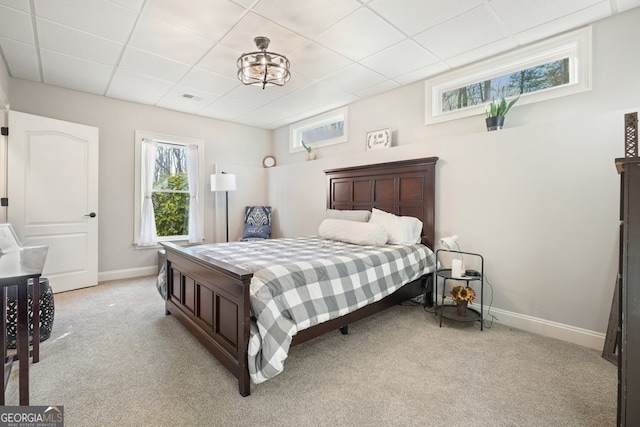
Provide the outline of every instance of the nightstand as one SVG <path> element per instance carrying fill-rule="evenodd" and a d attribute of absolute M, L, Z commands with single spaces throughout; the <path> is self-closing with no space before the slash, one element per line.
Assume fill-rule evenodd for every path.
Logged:
<path fill-rule="evenodd" d="M 435 312 L 440 318 L 440 328 L 442 325 L 442 319 L 445 318 L 456 321 L 472 322 L 479 321 L 481 330 L 483 330 L 483 308 L 484 268 L 484 260 L 481 254 L 440 249 L 436 251 L 436 266 L 441 266 L 441 254 L 448 253 L 452 257 L 460 256 L 462 259 L 466 256 L 476 258 L 480 263 L 480 271 L 476 272 L 478 275 L 463 275 L 459 277 L 454 277 L 451 268 L 437 268 L 433 275 L 433 280 L 434 294 L 437 298 L 439 286 L 438 278 L 440 278 L 442 283 L 442 295 L 441 304 L 436 306 Z M 445 296 L 448 280 L 460 282 L 460 285 L 473 288 L 476 292 L 476 298 L 473 305 L 469 306 L 465 317 L 457 314 L 457 308 L 455 304 L 445 304 Z M 479 310 L 473 307 L 479 299 Z"/>

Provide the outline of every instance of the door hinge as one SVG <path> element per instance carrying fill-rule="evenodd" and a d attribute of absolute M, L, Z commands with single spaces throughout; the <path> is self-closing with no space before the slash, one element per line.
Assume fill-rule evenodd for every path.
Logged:
<path fill-rule="evenodd" d="M 1 198 L 0 199 L 0 206 L 5 207 L 9 205 L 8 199 L 7 197 L 3 197 Z"/>
<path fill-rule="evenodd" d="M 6 136 L 10 135 L 9 134 L 9 128 L 7 127 L 1 127 L 1 135 Z"/>

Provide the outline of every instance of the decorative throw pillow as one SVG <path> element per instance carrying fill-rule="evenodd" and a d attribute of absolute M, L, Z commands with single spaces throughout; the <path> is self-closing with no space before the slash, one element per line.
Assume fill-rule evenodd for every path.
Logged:
<path fill-rule="evenodd" d="M 414 217 L 404 216 L 399 216 L 374 208 L 373 207 L 371 217 L 369 223 L 377 224 L 383 226 L 389 234 L 388 244 L 413 244 L 421 242 L 422 222 L 418 219 Z"/>
<path fill-rule="evenodd" d="M 368 222 L 371 216 L 371 212 L 367 210 L 345 210 L 327 209 L 326 213 L 326 217 L 332 219 L 339 219 L 355 221 L 364 222 Z"/>
<path fill-rule="evenodd" d="M 383 245 L 387 242 L 388 234 L 384 227 L 372 223 L 329 218 L 322 221 L 319 229 L 319 233 L 322 238 L 361 245 L 374 245 L 376 246 Z"/>
<path fill-rule="evenodd" d="M 269 239 L 271 235 L 271 212 L 272 210 L 270 206 L 247 206 L 245 209 L 245 217 L 244 219 L 245 227 L 242 240 L 253 239 Z"/>

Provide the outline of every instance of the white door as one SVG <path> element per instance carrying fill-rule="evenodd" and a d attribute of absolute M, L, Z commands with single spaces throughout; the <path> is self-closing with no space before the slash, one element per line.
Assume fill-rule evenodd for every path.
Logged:
<path fill-rule="evenodd" d="M 97 285 L 98 254 L 98 128 L 13 111 L 9 111 L 8 176 L 8 220 L 14 227 L 23 245 L 48 245 L 49 249 L 43 276 L 49 279 L 55 293 L 90 286 Z"/>

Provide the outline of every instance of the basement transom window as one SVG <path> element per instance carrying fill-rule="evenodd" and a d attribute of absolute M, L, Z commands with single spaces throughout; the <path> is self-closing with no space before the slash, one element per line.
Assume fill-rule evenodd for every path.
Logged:
<path fill-rule="evenodd" d="M 431 124 L 484 113 L 485 104 L 501 97 L 512 98 L 521 95 L 518 105 L 532 103 L 591 90 L 591 28 L 587 27 L 475 64 L 455 70 L 425 82 L 425 91 L 426 107 L 425 124 Z"/>

